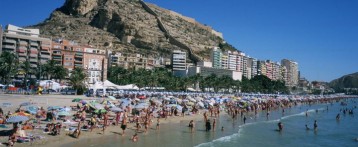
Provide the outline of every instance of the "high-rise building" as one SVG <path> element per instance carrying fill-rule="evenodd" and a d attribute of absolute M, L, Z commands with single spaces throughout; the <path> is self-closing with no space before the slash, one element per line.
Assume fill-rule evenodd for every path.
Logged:
<path fill-rule="evenodd" d="M 281 62 L 282 66 L 285 66 L 287 70 L 287 77 L 286 82 L 285 80 L 287 86 L 294 87 L 292 86 L 297 86 L 299 78 L 298 80 L 298 63 L 287 59 L 283 59 Z"/>
<path fill-rule="evenodd" d="M 184 52 L 180 50 L 174 50 L 172 56 L 172 61 L 171 59 L 172 66 L 172 70 L 174 75 L 177 76 L 185 76 L 186 74 L 186 69 L 187 71 L 186 64 L 187 64 L 186 61 L 187 55 L 186 57 L 186 52 Z"/>
<path fill-rule="evenodd" d="M 223 54 L 220 48 L 218 47 L 214 47 L 212 51 L 211 58 L 211 60 L 213 65 L 211 66 L 214 68 L 222 68 L 222 54 Z"/>
<path fill-rule="evenodd" d="M 249 62 L 251 62 L 251 78 L 256 77 L 254 76 L 258 75 L 258 72 L 257 59 L 253 58 L 251 58 L 250 57 Z"/>
<path fill-rule="evenodd" d="M 238 52 L 236 51 L 227 51 L 228 59 L 228 69 L 231 70 L 235 70 L 236 72 L 237 68 L 237 58 Z"/>
<path fill-rule="evenodd" d="M 51 53 L 50 49 L 51 45 L 51 40 L 48 38 L 43 38 L 39 37 L 40 33 L 39 29 L 27 29 L 8 24 L 5 30 L 2 34 L 2 45 L 0 49 L 0 53 L 5 51 L 14 53 L 18 57 L 19 63 L 23 63 L 28 62 L 33 71 L 37 71 L 38 67 L 42 64 L 46 63 L 47 61 L 51 59 Z M 19 74 L 15 76 L 20 79 L 24 78 L 25 69 L 19 69 Z M 35 73 L 29 73 L 28 78 L 36 79 Z"/>

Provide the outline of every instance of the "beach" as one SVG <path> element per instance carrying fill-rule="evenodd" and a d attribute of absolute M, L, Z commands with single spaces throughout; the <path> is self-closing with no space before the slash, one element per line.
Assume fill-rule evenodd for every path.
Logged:
<path fill-rule="evenodd" d="M 160 122 L 160 130 L 155 130 L 156 119 L 154 118 L 151 126 L 145 134 L 142 130 L 138 132 L 139 142 L 132 142 L 130 139 L 135 132 L 135 123 L 129 123 L 124 137 L 120 126 L 114 126 L 110 125 L 103 135 L 102 128 L 93 129 L 93 132 L 83 131 L 80 138 L 74 138 L 66 135 L 66 131 L 62 130 L 60 135 L 53 136 L 43 133 L 42 130 L 26 131 L 29 133 L 43 136 L 45 139 L 35 140 L 31 145 L 40 146 L 133 146 L 179 146 L 231 146 L 238 143 L 243 146 L 261 146 L 266 145 L 270 146 L 285 145 L 294 146 L 293 144 L 285 143 L 281 143 L 288 140 L 284 138 L 270 138 L 275 143 L 267 144 L 266 135 L 273 136 L 281 134 L 276 131 L 278 122 L 282 121 L 285 127 L 281 137 L 285 136 L 286 130 L 305 133 L 303 126 L 308 123 L 311 127 L 314 119 L 318 119 L 321 126 L 327 121 L 336 123 L 334 119 L 337 112 L 341 107 L 339 102 L 334 102 L 334 104 L 326 103 L 320 103 L 309 105 L 303 104 L 299 104 L 290 108 L 285 108 L 284 115 L 281 108 L 275 109 L 270 112 L 269 119 L 266 115 L 266 111 L 259 111 L 255 116 L 254 112 L 243 113 L 248 118 L 245 125 L 240 115 L 234 119 L 224 111 L 220 112 L 220 117 L 216 117 L 217 121 L 217 126 L 214 130 L 206 133 L 203 113 L 208 110 L 202 109 L 196 114 L 182 116 L 172 116 L 167 119 L 162 118 Z M 47 108 L 49 106 L 72 106 L 78 104 L 71 101 L 75 98 L 80 98 L 84 100 L 91 100 L 99 98 L 89 98 L 82 96 L 48 95 L 36 96 L 14 95 L 0 95 L 0 103 L 12 102 L 12 106 L 3 108 L 4 112 L 10 111 L 14 111 L 21 103 L 30 101 L 41 107 Z M 342 118 L 341 123 L 345 126 L 351 127 L 358 120 L 353 117 L 346 117 L 351 119 L 346 122 Z M 193 133 L 190 132 L 188 125 L 190 120 L 194 120 L 196 126 Z M 347 142 L 353 143 L 354 133 L 350 133 L 350 141 L 346 138 Z M 14 146 L 27 146 L 31 143 L 18 143 Z M 353 108 L 356 104 L 348 101 L 349 105 L 347 107 Z M 7 137 L 2 135 L 1 142 L 6 142 Z M 333 120 L 324 120 L 322 117 L 333 118 Z M 308 111 L 309 117 L 305 118 L 305 111 Z M 320 144 L 312 140 L 311 145 Z M 293 122 L 299 122 L 302 124 L 290 124 Z M 324 111 L 328 105 L 329 111 Z M 212 121 L 215 117 L 209 117 Z M 260 134 L 264 135 L 259 138 Z M 353 145 L 348 143 L 348 146 Z M 291 132 L 287 134 L 294 134 Z M 301 134 L 296 134 L 298 136 Z"/>

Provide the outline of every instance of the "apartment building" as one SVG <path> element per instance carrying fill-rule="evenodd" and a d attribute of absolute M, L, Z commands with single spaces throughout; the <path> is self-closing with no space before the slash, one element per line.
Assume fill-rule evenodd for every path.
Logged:
<path fill-rule="evenodd" d="M 282 59 L 284 60 L 281 60 L 281 64 L 286 68 L 287 72 L 287 78 L 285 82 L 286 82 L 286 86 L 291 86 L 289 87 L 297 86 L 299 78 L 298 63 L 291 60 L 286 59 Z"/>
<path fill-rule="evenodd" d="M 187 66 L 186 59 L 187 57 L 186 52 L 184 52 L 180 50 L 174 50 L 172 56 L 171 60 L 172 66 L 172 70 L 174 75 L 177 76 L 185 76 L 186 74 Z"/>
<path fill-rule="evenodd" d="M 222 52 L 220 48 L 218 47 L 214 47 L 211 54 L 212 67 L 215 68 L 222 68 Z"/>
<path fill-rule="evenodd" d="M 105 81 L 107 78 L 107 62 L 108 62 L 105 51 L 100 49 L 96 49 L 91 46 L 85 45 L 87 46 L 77 44 L 76 42 L 63 39 L 55 39 L 52 43 L 52 58 L 58 65 L 62 65 L 65 68 L 70 72 L 75 68 L 83 68 L 87 75 L 86 81 L 90 84 L 93 84 L 98 81 Z"/>
<path fill-rule="evenodd" d="M 51 44 L 51 40 L 48 38 L 44 38 L 40 37 L 40 33 L 39 29 L 27 29 L 8 24 L 5 29 L 3 33 L 1 28 L 1 42 L 0 53 L 5 51 L 14 53 L 17 57 L 20 63 L 29 62 L 30 64 L 30 68 L 33 68 L 33 70 L 37 71 L 37 69 L 40 65 L 45 63 L 51 59 L 51 50 L 50 52 Z M 20 73 L 14 77 L 20 79 L 24 78 L 24 69 L 20 69 L 18 73 Z M 36 78 L 35 73 L 31 73 L 28 78 Z"/>

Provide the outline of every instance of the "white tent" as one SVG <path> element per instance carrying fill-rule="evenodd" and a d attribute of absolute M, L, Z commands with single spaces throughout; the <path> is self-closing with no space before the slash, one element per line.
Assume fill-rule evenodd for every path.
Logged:
<path fill-rule="evenodd" d="M 68 86 L 62 85 L 59 83 L 49 80 L 41 80 L 39 84 L 41 86 L 46 89 L 52 89 L 57 90 L 62 88 L 66 88 Z"/>
<path fill-rule="evenodd" d="M 129 85 L 118 86 L 117 89 L 130 90 L 139 90 L 139 86 L 138 88 L 137 86 L 133 84 L 129 84 Z"/>
<path fill-rule="evenodd" d="M 110 88 L 119 89 L 117 87 L 120 85 L 117 85 L 107 80 L 103 82 L 103 87 L 107 88 L 106 89 Z"/>

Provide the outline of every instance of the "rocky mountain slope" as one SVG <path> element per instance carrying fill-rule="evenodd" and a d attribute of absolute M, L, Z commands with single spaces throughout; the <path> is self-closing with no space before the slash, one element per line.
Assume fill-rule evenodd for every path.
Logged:
<path fill-rule="evenodd" d="M 330 86 L 335 89 L 352 88 L 358 88 L 358 72 L 355 73 L 351 74 L 350 74 L 343 76 L 340 78 L 334 80 L 329 83 Z"/>
<path fill-rule="evenodd" d="M 208 27 L 197 22 L 193 18 L 186 17 L 172 11 L 161 8 L 155 5 L 136 0 L 66 0 L 65 4 L 53 12 L 48 19 L 41 23 L 30 27 L 33 28 L 39 28 L 44 36 L 55 38 L 64 38 L 75 41 L 82 44 L 87 44 L 95 46 L 99 48 L 108 49 L 112 49 L 126 53 L 139 53 L 147 56 L 156 57 L 161 56 L 166 57 L 170 57 L 171 52 L 175 49 L 179 49 L 188 52 L 190 59 L 195 62 L 202 60 L 209 60 L 211 48 L 220 44 L 224 41 L 217 32 Z M 230 50 L 234 50 L 232 47 Z"/>

